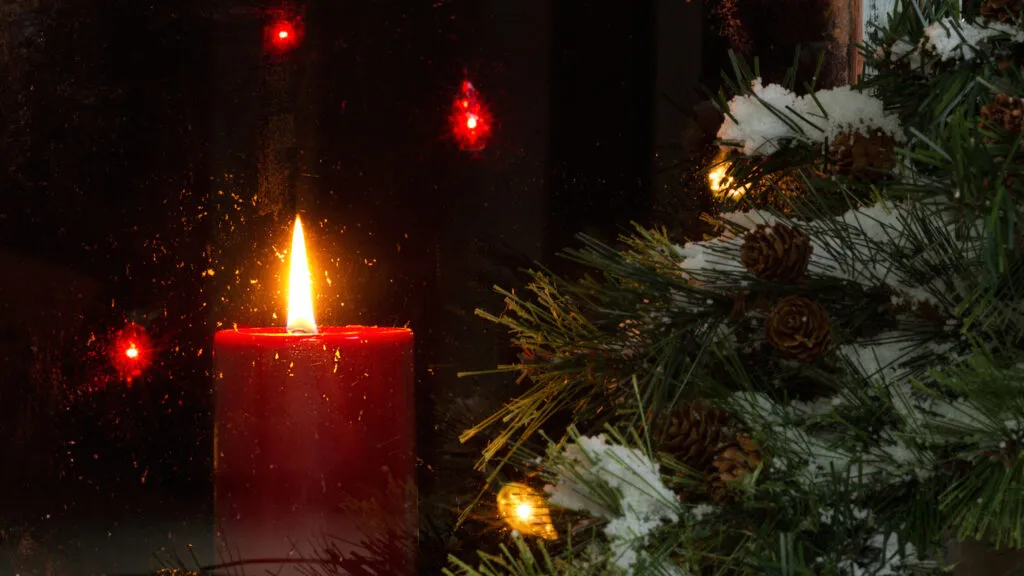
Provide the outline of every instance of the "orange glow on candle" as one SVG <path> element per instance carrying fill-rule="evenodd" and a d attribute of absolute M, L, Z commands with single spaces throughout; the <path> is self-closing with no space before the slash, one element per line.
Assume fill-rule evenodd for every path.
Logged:
<path fill-rule="evenodd" d="M 287 327 L 288 333 L 305 333 L 314 334 L 318 333 L 312 305 L 312 285 L 302 227 L 300 219 L 296 217 L 293 233 L 289 275 Z"/>

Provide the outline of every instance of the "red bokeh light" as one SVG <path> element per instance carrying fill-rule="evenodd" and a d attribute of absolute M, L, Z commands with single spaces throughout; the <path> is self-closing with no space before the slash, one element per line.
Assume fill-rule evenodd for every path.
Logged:
<path fill-rule="evenodd" d="M 492 117 L 487 106 L 483 101 L 479 93 L 469 80 L 463 80 L 460 92 L 454 100 L 450 120 L 452 134 L 461 150 L 466 151 L 479 151 L 485 148 L 492 132 Z"/>
<path fill-rule="evenodd" d="M 287 52 L 297 47 L 301 38 L 302 30 L 301 21 L 297 19 L 291 19 L 280 16 L 277 16 L 268 23 L 265 34 L 267 47 L 268 51 L 275 53 L 282 53 Z"/>
<path fill-rule="evenodd" d="M 149 337 L 145 329 L 137 324 L 131 323 L 115 333 L 112 339 L 110 347 L 110 361 L 121 379 L 130 384 L 134 379 L 141 376 L 152 361 L 152 351 Z"/>

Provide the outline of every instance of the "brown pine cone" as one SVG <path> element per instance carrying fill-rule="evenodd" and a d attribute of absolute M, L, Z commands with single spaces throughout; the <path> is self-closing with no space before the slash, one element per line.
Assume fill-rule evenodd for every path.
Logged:
<path fill-rule="evenodd" d="M 1024 3 L 1020 0 L 983 0 L 980 10 L 981 15 L 986 19 L 1006 23 L 1011 23 L 1018 19 Z"/>
<path fill-rule="evenodd" d="M 762 464 L 762 455 L 753 439 L 748 436 L 741 434 L 720 449 L 713 462 L 713 471 L 711 475 L 711 491 L 714 498 L 720 501 L 730 500 L 731 495 L 728 489 L 730 484 L 739 481 L 756 470 Z"/>
<path fill-rule="evenodd" d="M 658 437 L 662 450 L 670 454 L 677 460 L 688 467 L 703 473 L 708 471 L 721 445 L 731 437 L 726 432 L 728 425 L 728 417 L 724 411 L 699 403 L 685 403 L 670 414 L 668 424 Z"/>
<path fill-rule="evenodd" d="M 765 338 L 768 343 L 785 357 L 803 363 L 809 363 L 825 354 L 831 343 L 831 326 L 827 311 L 820 304 L 805 297 L 793 295 L 780 299 L 772 309 L 766 322 Z"/>
<path fill-rule="evenodd" d="M 727 483 L 738 480 L 757 469 L 762 461 L 761 453 L 753 439 L 741 434 L 736 436 L 735 440 L 724 446 L 715 457 L 713 464 L 718 478 Z"/>
<path fill-rule="evenodd" d="M 786 283 L 796 283 L 806 272 L 812 252 L 809 236 L 800 230 L 782 223 L 778 223 L 772 226 L 758 225 L 756 229 L 746 234 L 741 250 L 741 261 L 750 273 L 757 277 L 765 280 Z"/>
<path fill-rule="evenodd" d="M 1015 135 L 1022 131 L 1022 118 L 1024 118 L 1024 101 L 1007 94 L 1000 93 L 996 95 L 990 103 L 983 106 L 980 113 L 981 117 L 980 126 L 986 126 Z"/>
<path fill-rule="evenodd" d="M 867 177 L 874 176 L 881 176 L 893 169 L 896 163 L 895 152 L 895 141 L 890 135 L 880 130 L 874 130 L 868 137 L 859 131 L 855 130 L 838 134 L 830 143 L 829 150 L 830 161 L 834 172 L 842 175 Z"/>

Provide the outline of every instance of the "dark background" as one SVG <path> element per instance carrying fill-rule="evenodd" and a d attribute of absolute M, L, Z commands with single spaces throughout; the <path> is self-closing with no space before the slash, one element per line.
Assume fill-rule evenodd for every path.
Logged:
<path fill-rule="evenodd" d="M 715 128 L 715 116 L 700 104 L 699 83 L 716 88 L 729 43 L 713 5 L 672 0 L 519 2 L 444 0 L 432 2 L 312 0 L 290 4 L 201 1 L 140 3 L 133 0 L 13 0 L 0 5 L 0 360 L 0 574 L 139 574 L 160 566 L 153 553 L 192 546 L 203 562 L 210 561 L 211 421 L 210 345 L 214 330 L 238 325 L 284 325 L 282 263 L 295 213 L 304 215 L 313 263 L 319 323 L 408 325 L 416 331 L 421 510 L 425 523 L 424 561 L 424 573 L 436 572 L 445 553 L 472 550 L 475 535 L 444 532 L 482 480 L 471 472 L 474 447 L 460 449 L 454 437 L 516 391 L 509 378 L 455 378 L 459 370 L 485 369 L 516 359 L 505 334 L 473 316 L 475 307 L 501 310 L 491 285 L 519 286 L 521 269 L 538 261 L 572 275 L 554 255 L 581 231 L 610 241 L 632 221 L 669 221 L 685 236 L 700 206 L 682 216 L 661 206 L 696 169 Z M 821 40 L 825 10 L 815 1 L 746 1 L 749 38 L 771 76 L 791 62 L 793 45 Z M 446 116 L 464 78 L 472 80 L 496 117 L 495 133 L 483 152 L 461 152 L 449 134 Z M 125 383 L 112 369 L 107 348 L 115 332 L 133 320 L 148 329 L 153 362 L 141 376 Z M 264 28 L 278 16 L 303 24 L 301 43 L 286 55 L 268 55 Z"/>

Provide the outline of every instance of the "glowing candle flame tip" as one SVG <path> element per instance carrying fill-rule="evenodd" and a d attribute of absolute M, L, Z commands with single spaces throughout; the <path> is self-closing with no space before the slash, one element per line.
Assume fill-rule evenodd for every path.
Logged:
<path fill-rule="evenodd" d="M 289 275 L 287 331 L 291 333 L 307 333 L 314 334 L 318 332 L 312 305 L 312 285 L 302 227 L 300 219 L 296 217 L 293 233 Z"/>

